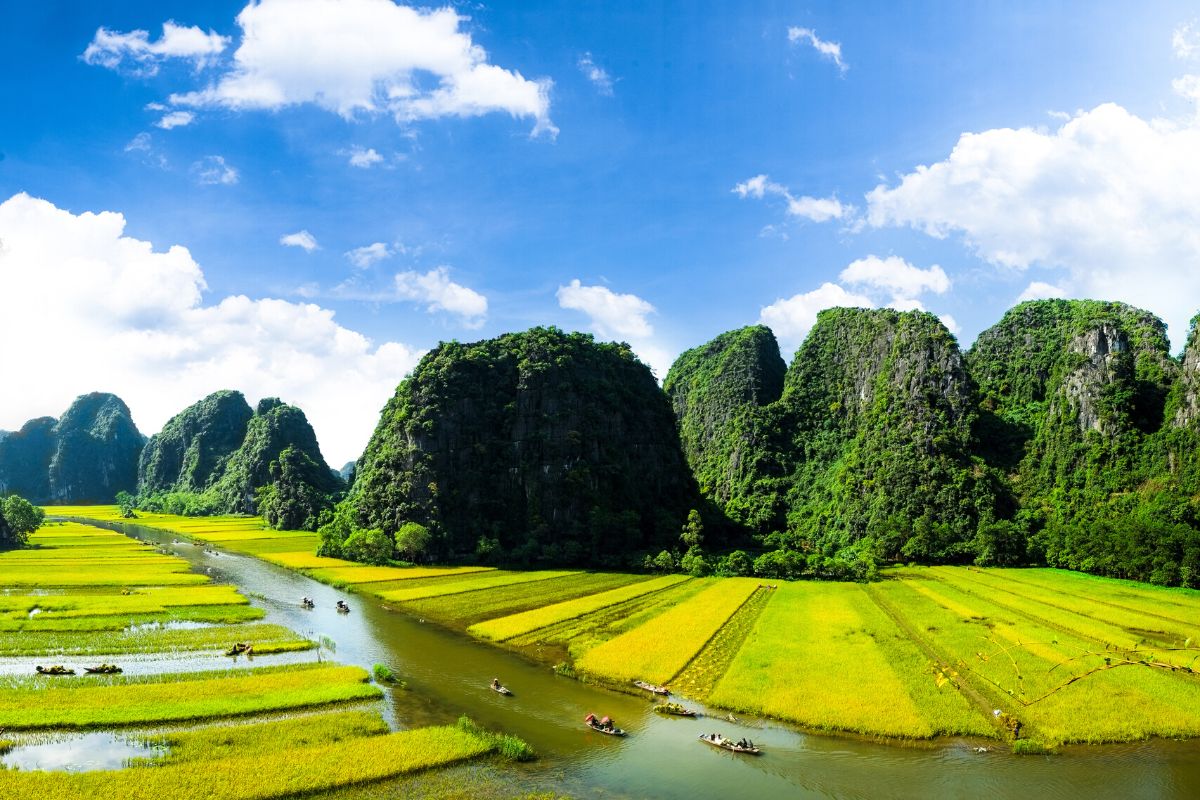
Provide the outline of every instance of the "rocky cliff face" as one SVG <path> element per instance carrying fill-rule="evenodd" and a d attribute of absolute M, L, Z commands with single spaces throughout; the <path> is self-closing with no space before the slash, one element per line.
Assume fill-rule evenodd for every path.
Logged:
<path fill-rule="evenodd" d="M 247 427 L 254 413 L 241 392 L 222 390 L 212 394 L 171 418 L 159 433 L 151 437 L 141 455 L 138 478 L 139 492 L 145 494 L 166 491 L 200 492 L 212 486 L 224 474 L 226 463 L 246 438 Z"/>
<path fill-rule="evenodd" d="M 761 505 L 755 497 L 771 489 L 763 483 L 780 475 L 779 465 L 772 457 L 778 447 L 770 440 L 775 427 L 767 419 L 764 411 L 781 397 L 786 369 L 773 333 L 766 326 L 753 326 L 722 334 L 708 343 L 683 353 L 670 369 L 663 386 L 672 403 L 684 452 L 703 494 L 713 500 L 734 520 L 757 529 L 764 521 L 748 513 Z"/>
<path fill-rule="evenodd" d="M 42 417 L 27 422 L 17 433 L 0 432 L 0 494 L 15 493 L 34 502 L 47 502 L 50 497 L 50 463 L 55 451 L 55 438 L 54 427 L 57 421 L 52 417 Z"/>
<path fill-rule="evenodd" d="M 897 312 L 886 309 L 834 309 L 822 312 L 787 373 L 782 404 L 791 436 L 788 458 L 793 465 L 789 499 L 788 530 L 793 538 L 835 548 L 868 536 L 888 540 L 887 547 L 896 551 L 904 544 L 899 538 L 922 526 L 937 531 L 938 543 L 928 545 L 944 551 L 971 536 L 980 516 L 997 503 L 992 489 L 976 470 L 969 450 L 975 414 L 975 393 L 956 341 L 935 316 L 922 312 Z"/>
<path fill-rule="evenodd" d="M 1200 314 L 1192 322 L 1192 326 L 1183 355 L 1178 382 L 1172 403 L 1171 424 L 1178 429 L 1192 429 L 1200 427 L 1200 323 Z"/>
<path fill-rule="evenodd" d="M 133 491 L 136 487 L 137 463 L 144 441 L 133 422 L 127 405 L 113 394 L 93 393 L 77 398 L 59 421 L 49 416 L 31 420 L 19 432 L 0 434 L 0 493 L 16 493 L 35 503 L 108 503 L 120 491 Z"/>
<path fill-rule="evenodd" d="M 393 532 L 405 521 L 421 522 L 435 531 L 437 547 L 445 554 L 472 552 L 483 537 L 515 557 L 590 564 L 620 563 L 634 553 L 676 544 L 682 521 L 699 499 L 679 445 L 670 406 L 650 372 L 625 345 L 597 343 L 589 336 L 539 328 L 470 344 L 444 343 L 426 356 L 388 404 L 362 460 L 350 498 L 359 525 Z"/>
<path fill-rule="evenodd" d="M 1133 467 L 1145 438 L 1162 428 L 1166 398 L 1179 369 L 1171 357 L 1164 324 L 1150 313 L 1116 302 L 1047 300 L 1024 303 L 1009 311 L 997 325 L 981 334 L 967 359 L 980 386 L 985 415 L 991 415 L 991 426 L 981 426 L 980 438 L 985 457 L 994 454 L 1015 474 L 1020 493 L 1029 500 L 1055 490 L 1086 491 L 1095 483 L 1116 490 L 1115 476 L 1134 481 Z"/>
<path fill-rule="evenodd" d="M 145 440 L 134 424 L 127 405 L 113 394 L 93 393 L 82 396 L 75 401 L 55 426 L 56 449 L 50 464 L 50 488 L 52 502 L 98 503 L 111 501 L 118 491 L 133 491 L 136 486 L 138 460 Z"/>

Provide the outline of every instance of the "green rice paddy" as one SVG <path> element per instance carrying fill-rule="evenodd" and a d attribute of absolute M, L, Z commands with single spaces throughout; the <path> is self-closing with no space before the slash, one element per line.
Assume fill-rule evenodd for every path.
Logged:
<path fill-rule="evenodd" d="M 185 520 L 153 514 L 150 524 L 188 536 L 229 535 L 220 545 L 234 548 L 270 542 L 261 557 L 380 598 L 389 605 L 551 661 L 567 660 L 583 678 L 627 689 L 635 678 L 670 685 L 686 698 L 731 710 L 777 718 L 815 729 L 912 739 L 951 736 L 1011 738 L 1014 729 L 1040 746 L 1200 735 L 1200 592 L 1155 587 L 1046 569 L 908 568 L 888 570 L 878 584 L 788 583 L 766 586 L 755 579 L 659 577 L 566 571 L 515 572 L 453 568 L 368 567 L 312 555 L 313 548 L 285 550 L 283 546 L 313 541 L 295 533 L 264 531 L 256 520 Z"/>

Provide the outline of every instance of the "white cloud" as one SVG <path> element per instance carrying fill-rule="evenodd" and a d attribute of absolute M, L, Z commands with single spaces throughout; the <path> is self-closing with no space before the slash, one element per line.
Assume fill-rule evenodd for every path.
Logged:
<path fill-rule="evenodd" d="M 788 39 L 791 44 L 806 43 L 813 47 L 820 55 L 836 64 L 843 75 L 849 67 L 842 59 L 841 46 L 839 42 L 826 41 L 819 38 L 814 30 L 803 27 L 788 27 Z"/>
<path fill-rule="evenodd" d="M 583 286 L 579 279 L 574 279 L 567 285 L 558 287 L 556 295 L 561 308 L 581 311 L 589 317 L 593 329 L 603 337 L 644 338 L 653 335 L 653 329 L 646 317 L 657 311 L 652 304 L 633 294 L 618 294 L 603 286 Z"/>
<path fill-rule="evenodd" d="M 313 235 L 305 229 L 294 233 L 284 235 L 280 237 L 279 242 L 281 245 L 301 248 L 307 252 L 311 253 L 319 248 L 319 244 Z"/>
<path fill-rule="evenodd" d="M 313 304 L 234 296 L 206 303 L 204 274 L 187 249 L 177 245 L 157 252 L 151 243 L 124 236 L 125 218 L 116 212 L 74 214 L 20 193 L 0 204 L 0 342 L 22 342 L 5 350 L 5 367 L 14 374 L 39 376 L 17 392 L 9 392 L 0 408 L 0 428 L 14 429 L 31 417 L 61 413 L 79 393 L 111 390 L 127 401 L 142 432 L 153 433 L 171 416 L 212 391 L 225 388 L 241 389 L 248 397 L 279 396 L 300 406 L 312 421 L 329 462 L 338 465 L 360 454 L 378 419 L 379 410 L 421 353 L 396 341 L 378 344 L 336 322 L 332 311 Z M 46 324 L 48 310 L 53 311 L 53 325 Z"/>
<path fill-rule="evenodd" d="M 608 96 L 613 96 L 613 80 L 606 70 L 595 63 L 590 52 L 586 52 L 580 57 L 577 65 L 581 71 L 601 95 Z"/>
<path fill-rule="evenodd" d="M 795 197 L 786 186 L 772 181 L 763 173 L 734 185 L 732 192 L 743 198 L 763 199 L 768 196 L 778 196 L 785 199 L 789 216 L 820 222 L 850 217 L 855 212 L 853 206 L 845 205 L 835 198 L 816 198 L 808 196 Z"/>
<path fill-rule="evenodd" d="M 1189 60 L 1200 54 L 1200 30 L 1196 30 L 1196 21 L 1180 24 L 1174 29 L 1172 37 L 1172 46 L 1174 53 L 1177 58 Z"/>
<path fill-rule="evenodd" d="M 141 132 L 134 137 L 124 148 L 124 152 L 149 152 L 151 149 L 151 135 L 146 132 Z"/>
<path fill-rule="evenodd" d="M 961 326 L 953 316 L 949 314 L 942 314 L 938 316 L 942 322 L 949 331 L 956 337 L 961 336 Z"/>
<path fill-rule="evenodd" d="M 349 164 L 352 166 L 365 169 L 383 161 L 383 158 L 378 152 L 372 148 L 365 149 L 355 146 L 349 152 Z"/>
<path fill-rule="evenodd" d="M 1016 302 L 1019 303 L 1031 300 L 1064 298 L 1068 295 L 1065 290 L 1055 285 L 1040 281 L 1033 281 L 1026 287 L 1018 297 Z"/>
<path fill-rule="evenodd" d="M 223 157 L 218 155 L 211 155 L 193 163 L 191 170 L 193 175 L 200 184 L 209 185 L 232 185 L 238 183 L 240 175 L 236 169 L 227 163 Z"/>
<path fill-rule="evenodd" d="M 188 111 L 173 111 L 163 115 L 155 125 L 160 128 L 167 130 L 188 125 L 193 122 L 195 118 L 195 113 Z"/>
<path fill-rule="evenodd" d="M 444 311 L 459 316 L 465 327 L 478 328 L 485 322 L 489 303 L 484 295 L 450 280 L 447 267 L 441 266 L 422 274 L 414 271 L 399 272 L 395 277 L 395 286 L 398 297 L 426 304 L 428 312 Z"/>
<path fill-rule="evenodd" d="M 835 307 L 875 307 L 876 303 L 869 297 L 849 292 L 837 284 L 826 282 L 816 289 L 806 293 L 797 294 L 789 298 L 778 300 L 760 310 L 759 323 L 769 326 L 778 338 L 785 354 L 793 351 L 798 347 L 814 324 L 819 311 Z"/>
<path fill-rule="evenodd" d="M 450 7 L 434 10 L 414 8 L 383 0 L 262 0 L 247 5 L 236 18 L 243 34 L 231 67 L 203 89 L 171 95 L 171 103 L 180 106 L 270 110 L 310 103 L 350 119 L 360 115 L 391 114 L 399 123 L 450 116 L 470 117 L 497 112 L 535 120 L 534 133 L 557 134 L 549 115 L 551 80 L 528 80 L 519 72 L 488 63 L 488 53 L 460 28 L 465 19 Z"/>
<path fill-rule="evenodd" d="M 161 61 L 167 58 L 180 58 L 192 61 L 198 69 L 210 64 L 228 46 L 229 38 L 221 36 L 211 30 L 206 33 L 197 26 L 183 27 L 170 20 L 163 25 L 163 32 L 158 40 L 151 42 L 147 30 L 137 30 L 123 33 L 100 27 L 81 57 L 86 63 L 117 70 L 124 64 L 131 61 L 135 73 L 146 76 L 156 74 Z"/>
<path fill-rule="evenodd" d="M 364 269 L 393 255 L 394 251 L 384 242 L 376 242 L 368 245 L 356 248 L 345 253 L 346 258 L 358 269 Z"/>
<path fill-rule="evenodd" d="M 1193 117 L 1181 122 L 1143 119 L 1114 104 L 1105 104 L 1076 115 L 1056 130 L 1006 128 L 963 134 L 946 159 L 903 175 L 895 186 L 880 185 L 868 194 L 867 222 L 875 226 L 909 226 L 941 239 L 956 233 L 981 258 L 1007 271 L 1022 271 L 1034 265 L 1062 271 L 1077 295 L 1124 300 L 1158 313 L 1169 325 L 1178 345 L 1200 303 L 1200 121 Z"/>
<path fill-rule="evenodd" d="M 881 257 L 870 255 L 849 264 L 838 277 L 842 282 L 854 285 L 867 286 L 890 292 L 893 296 L 914 297 L 927 291 L 942 295 L 950 288 L 951 282 L 942 268 L 938 264 L 923 270 L 896 256 Z"/>

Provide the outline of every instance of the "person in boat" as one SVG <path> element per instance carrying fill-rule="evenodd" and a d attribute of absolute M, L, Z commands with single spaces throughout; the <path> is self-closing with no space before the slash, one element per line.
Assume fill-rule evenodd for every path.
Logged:
<path fill-rule="evenodd" d="M 491 682 L 491 689 L 498 691 L 501 687 L 500 681 L 499 681 L 498 677 L 494 677 Z"/>
<path fill-rule="evenodd" d="M 614 729 L 615 725 L 613 720 L 610 717 L 606 716 L 600 720 L 600 726 L 606 730 L 610 731 Z"/>

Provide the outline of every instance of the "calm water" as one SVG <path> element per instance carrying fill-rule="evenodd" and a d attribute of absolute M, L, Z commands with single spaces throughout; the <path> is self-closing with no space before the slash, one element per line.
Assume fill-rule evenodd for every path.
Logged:
<path fill-rule="evenodd" d="M 976 754 L 971 749 L 977 742 L 949 741 L 936 744 L 900 745 L 807 734 L 776 723 L 748 720 L 738 725 L 715 719 L 681 719 L 655 715 L 647 701 L 554 676 L 547 666 L 388 609 L 371 597 L 344 592 L 253 558 L 223 552 L 217 557 L 189 544 L 170 545 L 173 536 L 128 524 L 113 527 L 169 548 L 218 580 L 236 584 L 268 613 L 266 618 L 314 638 L 327 637 L 336 644 L 336 661 L 370 668 L 376 661 L 388 664 L 408 683 L 408 689 L 389 692 L 389 721 L 401 728 L 448 722 L 465 712 L 485 726 L 517 734 L 531 744 L 542 757 L 530 767 L 521 766 L 523 785 L 531 791 L 562 791 L 581 798 L 817 798 L 1200 798 L 1200 742 L 1158 742 L 1071 750 L 1058 756 L 1015 757 L 1005 753 Z M 738 738 L 748 735 L 767 752 L 759 758 L 739 757 L 698 743 L 698 734 L 713 730 Z M 583 728 L 582 719 L 589 712 L 611 715 L 631 734 L 625 739 L 601 736 Z M 492 676 L 499 676 L 515 695 L 504 698 L 487 689 Z M 344 598 L 354 609 L 350 615 L 337 615 L 334 604 Z M 302 610 L 297 601 L 306 594 L 317 602 L 315 610 Z M 212 663 L 208 657 L 189 659 L 194 664 Z M 259 658 L 258 664 L 279 663 L 269 658 Z M 179 668 L 173 659 L 165 669 Z"/>

